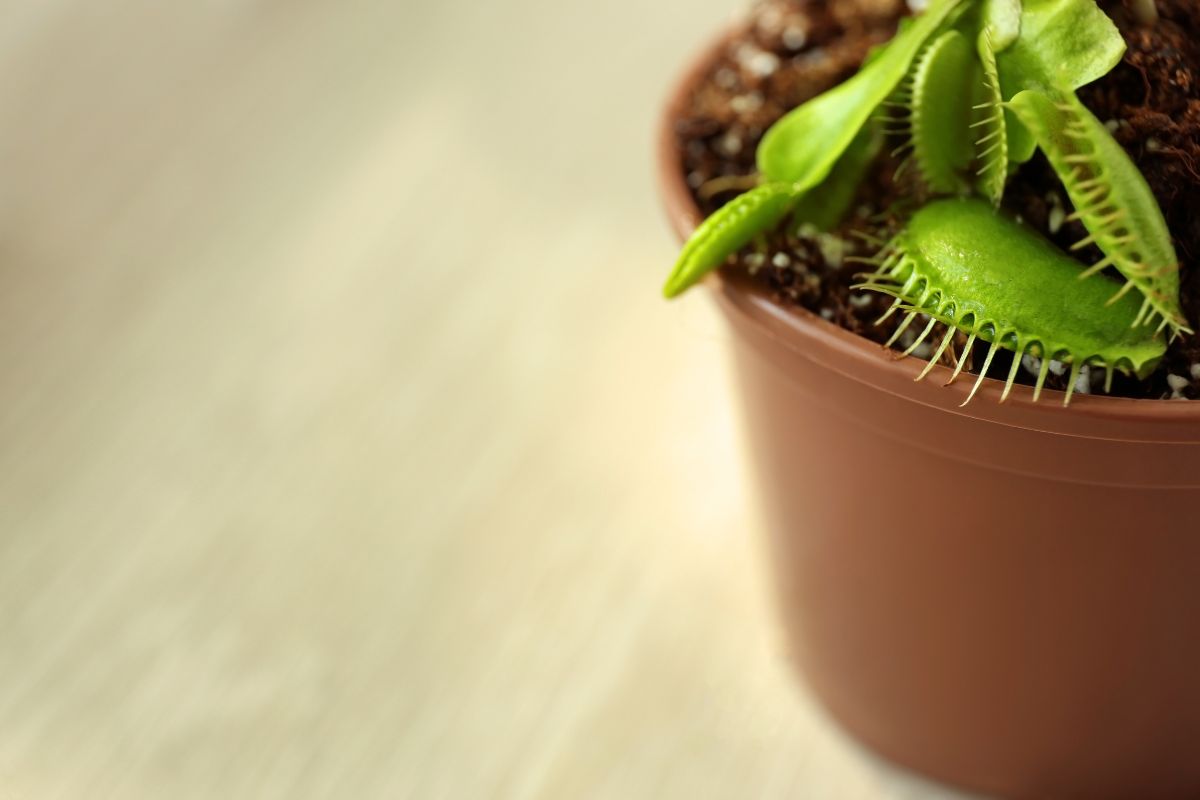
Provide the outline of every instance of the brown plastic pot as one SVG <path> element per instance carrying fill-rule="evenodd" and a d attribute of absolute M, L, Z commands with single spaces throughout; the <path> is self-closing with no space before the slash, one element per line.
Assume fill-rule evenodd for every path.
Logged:
<path fill-rule="evenodd" d="M 895 360 L 876 345 L 801 309 L 779 307 L 749 280 L 726 272 L 706 280 L 733 332 L 734 363 L 766 518 L 783 617 L 803 676 L 834 717 L 862 741 L 897 762 L 958 785 L 1018 798 L 1200 798 L 1200 403 L 1079 396 L 1064 410 L 1061 393 L 1045 393 L 1037 404 L 1021 386 L 1001 405 L 1001 382 L 989 380 L 968 408 L 960 408 L 972 381 L 942 387 L 949 370 L 936 369 L 924 383 L 913 382 L 924 363 Z M 674 229 L 683 238 L 701 217 L 685 183 L 672 124 L 716 54 L 712 49 L 695 63 L 668 102 L 659 145 L 661 191 Z"/>

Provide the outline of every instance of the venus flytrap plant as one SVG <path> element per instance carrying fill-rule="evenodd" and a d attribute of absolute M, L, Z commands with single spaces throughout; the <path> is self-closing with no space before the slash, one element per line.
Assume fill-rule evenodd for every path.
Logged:
<path fill-rule="evenodd" d="M 930 318 L 925 328 L 904 354 L 912 353 L 941 322 L 946 329 L 940 346 L 918 379 L 923 379 L 951 345 L 958 330 L 969 336 L 950 382 L 956 379 L 975 341 L 989 344 L 985 360 L 967 402 L 972 398 L 986 376 L 998 347 L 1015 353 L 1002 397 L 1009 397 L 1023 354 L 1043 359 L 1033 396 L 1036 401 L 1046 380 L 1051 358 L 1072 366 L 1064 406 L 1069 402 L 1078 376 L 1085 365 L 1105 367 L 1110 385 L 1114 369 L 1145 377 L 1165 353 L 1165 343 L 1154 331 L 1133 323 L 1140 312 L 1138 300 L 1129 296 L 1106 306 L 1116 282 L 1106 277 L 1080 282 L 1077 263 L 1045 239 L 977 199 L 937 200 L 916 212 L 907 225 L 872 262 L 876 271 L 862 275 L 860 287 L 895 297 L 893 308 L 905 313 L 889 345 L 921 314 Z"/>
<path fill-rule="evenodd" d="M 973 157 L 970 140 L 956 134 L 969 124 L 971 99 L 977 66 L 965 37 L 958 30 L 948 30 L 922 51 L 908 77 L 902 83 L 889 105 L 900 108 L 900 117 L 891 117 L 893 124 L 900 123 L 900 127 L 890 129 L 905 136 L 907 140 L 892 155 L 909 150 L 921 183 L 932 194 L 957 194 L 968 189 L 964 175 Z"/>
<path fill-rule="evenodd" d="M 989 35 L 989 42 L 995 52 L 1003 51 L 1016 42 L 1021 34 L 1023 5 L 1021 0 L 984 0 L 982 11 L 982 26 Z"/>
<path fill-rule="evenodd" d="M 1127 280 L 1113 295 L 1112 303 L 1136 288 L 1143 301 L 1134 325 L 1158 323 L 1159 330 L 1170 325 L 1173 332 L 1189 332 L 1180 307 L 1178 261 L 1172 245 L 1170 233 L 1147 182 L 1103 126 L 1073 94 L 1054 97 L 1036 90 L 1025 90 L 1008 103 L 1032 133 L 1058 173 L 1076 210 L 1072 216 L 1081 221 L 1090 233 L 1072 249 L 1096 244 L 1106 257 L 1079 274 L 1082 280 L 1113 265 Z"/>
<path fill-rule="evenodd" d="M 1024 159 L 1031 148 L 1021 143 L 1024 135 L 1047 155 L 1076 209 L 1075 216 L 1090 233 L 1077 248 L 1095 243 L 1105 257 L 1082 274 L 1086 278 L 1112 265 L 1128 281 L 1119 293 L 1137 289 L 1144 299 L 1137 324 L 1159 324 L 1177 334 L 1190 332 L 1179 304 L 1178 261 L 1165 220 L 1147 183 L 1123 149 L 1112 138 L 1105 127 L 1077 98 L 1074 90 L 1105 75 L 1119 62 L 1126 46 L 1111 20 L 1090 0 L 1025 0 L 1021 16 L 1021 31 L 1011 48 L 998 56 L 1003 96 L 1025 132 L 1018 137 L 1016 160 Z"/>
<path fill-rule="evenodd" d="M 927 11 L 899 32 L 896 37 L 851 79 L 785 115 L 764 136 L 757 153 L 759 171 L 770 179 L 793 182 L 798 191 L 805 191 L 819 184 L 829 173 L 859 132 L 907 74 L 919 52 L 957 8 L 964 6 L 967 0 L 933 0 Z"/>
<path fill-rule="evenodd" d="M 975 140 L 978 186 L 980 193 L 998 207 L 1002 201 L 1009 170 L 1010 125 L 1007 120 L 1007 111 L 1004 107 L 991 29 L 985 29 L 979 36 L 977 48 L 984 78 L 978 85 L 976 97 L 979 101 L 972 108 L 979 113 L 979 119 L 969 127 L 979 131 L 979 138 Z"/>
<path fill-rule="evenodd" d="M 872 57 L 855 77 L 784 116 L 767 132 L 757 151 L 757 161 L 764 183 L 717 211 L 698 227 L 684 247 L 662 292 L 668 298 L 676 297 L 725 261 L 729 256 L 761 234 L 777 225 L 803 195 L 816 188 L 851 196 L 867 164 L 854 168 L 861 160 L 861 151 L 849 153 L 850 166 L 842 171 L 836 168 L 870 124 L 873 114 L 907 75 L 913 61 L 927 41 L 965 0 L 934 0 L 929 10 L 899 32 L 894 39 Z M 823 184 L 832 177 L 831 186 Z"/>
<path fill-rule="evenodd" d="M 842 219 L 853 200 L 864 173 L 878 153 L 881 139 L 876 127 L 869 126 L 860 131 L 817 191 L 807 193 L 798 191 L 795 184 L 777 181 L 765 182 L 734 199 L 701 223 L 685 245 L 663 290 L 664 297 L 673 298 L 692 286 L 737 251 L 780 223 L 789 213 L 799 224 L 807 223 L 823 231 L 832 228 Z"/>
<path fill-rule="evenodd" d="M 1121 60 L 1126 48 L 1124 41 L 1115 25 L 1092 0 L 1022 0 L 1019 33 L 1007 48 L 996 47 L 998 66 L 1006 100 L 1025 89 L 1034 88 L 1072 92 L 1107 75 Z"/>
<path fill-rule="evenodd" d="M 920 378 L 929 373 L 959 332 L 989 346 L 969 402 L 987 373 L 998 348 L 1015 353 L 1001 400 L 1009 397 L 1023 354 L 1043 358 L 1033 397 L 1040 397 L 1051 358 L 1071 365 L 1067 403 L 1082 367 L 1092 365 L 1130 373 L 1144 378 L 1166 352 L 1162 330 L 1169 327 L 1173 335 L 1189 332 L 1179 304 L 1178 264 L 1166 224 L 1146 181 L 1101 122 L 1075 97 L 1075 90 L 1112 70 L 1125 50 L 1119 31 L 1091 0 L 935 0 L 927 12 L 911 21 L 851 79 L 789 113 L 765 134 L 757 158 L 762 184 L 724 207 L 701 225 L 685 247 L 664 292 L 674 297 L 746 244 L 790 217 L 827 229 L 838 225 L 878 147 L 876 122 L 884 133 L 902 140 L 893 155 L 909 152 L 921 198 L 978 194 L 987 200 L 934 200 L 914 213 L 857 286 L 894 297 L 891 313 L 903 312 L 889 347 L 922 315 L 929 317 L 923 331 L 902 355 L 913 353 L 941 322 L 947 328 L 942 343 Z M 1074 250 L 1095 244 L 1105 257 L 1088 267 L 997 211 L 1014 168 L 1030 158 L 1041 147 L 1062 182 L 1088 235 Z M 1121 283 L 1104 274 L 1111 268 L 1125 279 Z M 952 381 L 966 364 L 964 352 Z"/>
<path fill-rule="evenodd" d="M 1125 43 L 1112 21 L 1098 8 L 1093 0 L 1026 0 L 1019 2 L 1007 1 L 1019 7 L 1018 36 L 1005 47 L 1000 46 L 993 35 L 1002 97 L 1006 101 L 1028 88 L 1067 94 L 1104 76 L 1119 63 L 1125 50 Z M 1008 146 L 1010 160 L 1017 165 L 1027 162 L 1037 149 L 1037 143 L 1026 127 L 1010 112 L 1008 116 Z M 991 31 L 1012 24 L 992 18 L 987 27 Z"/>

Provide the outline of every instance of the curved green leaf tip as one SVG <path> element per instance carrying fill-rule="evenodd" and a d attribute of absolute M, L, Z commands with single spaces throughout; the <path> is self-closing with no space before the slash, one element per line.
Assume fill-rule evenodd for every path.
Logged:
<path fill-rule="evenodd" d="M 771 182 L 759 186 L 735 198 L 701 223 L 686 243 L 663 289 L 663 295 L 668 298 L 674 298 L 696 283 L 758 235 L 775 226 L 790 210 L 797 196 L 789 183 Z"/>
<path fill-rule="evenodd" d="M 854 199 L 859 183 L 879 152 L 881 137 L 875 126 L 868 126 L 861 131 L 822 185 L 807 192 L 797 192 L 792 184 L 777 182 L 763 184 L 734 199 L 699 225 L 685 245 L 663 290 L 664 297 L 673 298 L 695 284 L 740 249 L 777 226 L 790 212 L 797 222 L 810 224 L 823 231 L 833 228 L 843 219 Z"/>

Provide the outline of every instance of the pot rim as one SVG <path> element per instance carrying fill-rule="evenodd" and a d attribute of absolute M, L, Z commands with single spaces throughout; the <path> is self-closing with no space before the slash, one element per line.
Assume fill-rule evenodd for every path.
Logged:
<path fill-rule="evenodd" d="M 1016 385 L 1004 403 L 999 403 L 1005 382 L 987 377 L 969 406 L 962 407 L 975 380 L 963 378 L 945 387 L 937 375 L 949 376 L 950 369 L 937 365 L 924 382 L 915 381 L 927 362 L 914 358 L 896 360 L 887 350 L 799 306 L 783 306 L 775 303 L 763 287 L 722 267 L 703 279 L 726 312 L 741 316 L 799 356 L 817 360 L 830 369 L 904 399 L 982 421 L 1089 438 L 1200 444 L 1200 401 L 1134 399 L 1075 393 L 1068 408 L 1062 407 L 1063 391 L 1044 389 L 1038 403 L 1033 403 L 1031 387 Z M 657 151 L 659 191 L 672 229 L 684 241 L 704 217 L 690 194 L 682 168 L 682 155 L 673 126 L 686 107 L 691 93 L 730 39 L 746 29 L 745 21 L 726 28 L 692 59 L 670 92 L 659 122 Z"/>

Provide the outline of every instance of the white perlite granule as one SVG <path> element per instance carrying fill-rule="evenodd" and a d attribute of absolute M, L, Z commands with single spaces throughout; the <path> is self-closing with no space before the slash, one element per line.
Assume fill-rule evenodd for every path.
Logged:
<path fill-rule="evenodd" d="M 1180 375 L 1171 374 L 1166 376 L 1166 385 L 1171 386 L 1171 399 L 1187 399 L 1183 392 L 1188 386 L 1192 385 L 1192 381 Z"/>
<path fill-rule="evenodd" d="M 764 103 L 764 99 L 762 94 L 758 92 L 753 92 L 745 95 L 736 95 L 729 101 L 730 107 L 735 113 L 742 114 L 750 113 L 757 110 L 762 107 Z"/>
<path fill-rule="evenodd" d="M 928 361 L 934 352 L 931 344 L 928 339 L 919 344 L 912 352 L 911 355 L 915 358 Z"/>
<path fill-rule="evenodd" d="M 820 234 L 817 239 L 818 247 L 827 266 L 834 269 L 840 268 L 843 263 L 847 248 L 847 243 L 838 236 L 831 234 Z"/>
<path fill-rule="evenodd" d="M 1169 387 L 1171 388 L 1171 399 L 1181 400 L 1186 398 L 1183 392 L 1190 385 L 1191 381 L 1186 377 L 1174 374 L 1168 374 L 1166 379 Z"/>
<path fill-rule="evenodd" d="M 859 291 L 850 295 L 849 300 L 849 304 L 856 309 L 861 309 L 871 305 L 873 298 L 871 295 L 865 292 Z"/>
<path fill-rule="evenodd" d="M 1022 368 L 1032 376 L 1037 376 L 1040 372 L 1042 363 L 1042 359 L 1036 356 L 1030 354 L 1026 354 L 1021 357 Z"/>
<path fill-rule="evenodd" d="M 1168 374 L 1166 378 L 1168 384 L 1174 393 L 1181 392 L 1189 386 L 1191 382 L 1189 378 L 1174 374 Z"/>
<path fill-rule="evenodd" d="M 1062 376 L 1066 373 L 1068 369 L 1067 365 L 1062 362 L 1052 359 L 1049 364 L 1049 372 L 1056 376 Z"/>
<path fill-rule="evenodd" d="M 803 48 L 808 40 L 808 35 L 806 29 L 798 25 L 790 25 L 784 31 L 782 35 L 782 42 L 790 51 L 797 51 Z"/>
<path fill-rule="evenodd" d="M 1086 365 L 1081 368 L 1075 384 L 1075 392 L 1085 394 L 1090 394 L 1094 380 L 1090 366 Z M 1039 375 L 1043 362 L 1042 358 L 1028 354 L 1021 356 L 1022 367 L 1026 372 L 1035 377 Z M 1067 370 L 1066 364 L 1055 360 L 1050 360 L 1048 368 L 1048 372 L 1058 376 L 1064 375 Z"/>
<path fill-rule="evenodd" d="M 741 152 L 743 144 L 743 140 L 738 134 L 733 131 L 729 131 L 722 136 L 718 141 L 716 147 L 722 154 L 728 157 L 732 157 L 737 155 Z"/>
<path fill-rule="evenodd" d="M 780 59 L 773 54 L 762 50 L 752 44 L 744 44 L 736 51 L 736 59 L 742 68 L 759 77 L 768 77 L 777 71 L 780 65 Z"/>
<path fill-rule="evenodd" d="M 1066 215 L 1065 211 L 1061 205 L 1053 205 L 1048 216 L 1048 229 L 1051 234 L 1057 234 L 1065 221 Z"/>
<path fill-rule="evenodd" d="M 1091 390 L 1091 383 L 1090 376 L 1091 370 L 1089 366 L 1085 365 L 1081 369 L 1080 373 L 1076 380 L 1075 387 L 1076 392 L 1082 394 L 1090 394 Z"/>
<path fill-rule="evenodd" d="M 1048 229 L 1051 234 L 1057 234 L 1064 223 L 1067 215 L 1064 206 L 1063 200 L 1057 191 L 1052 190 L 1046 194 L 1045 198 L 1050 207 L 1048 218 Z"/>

